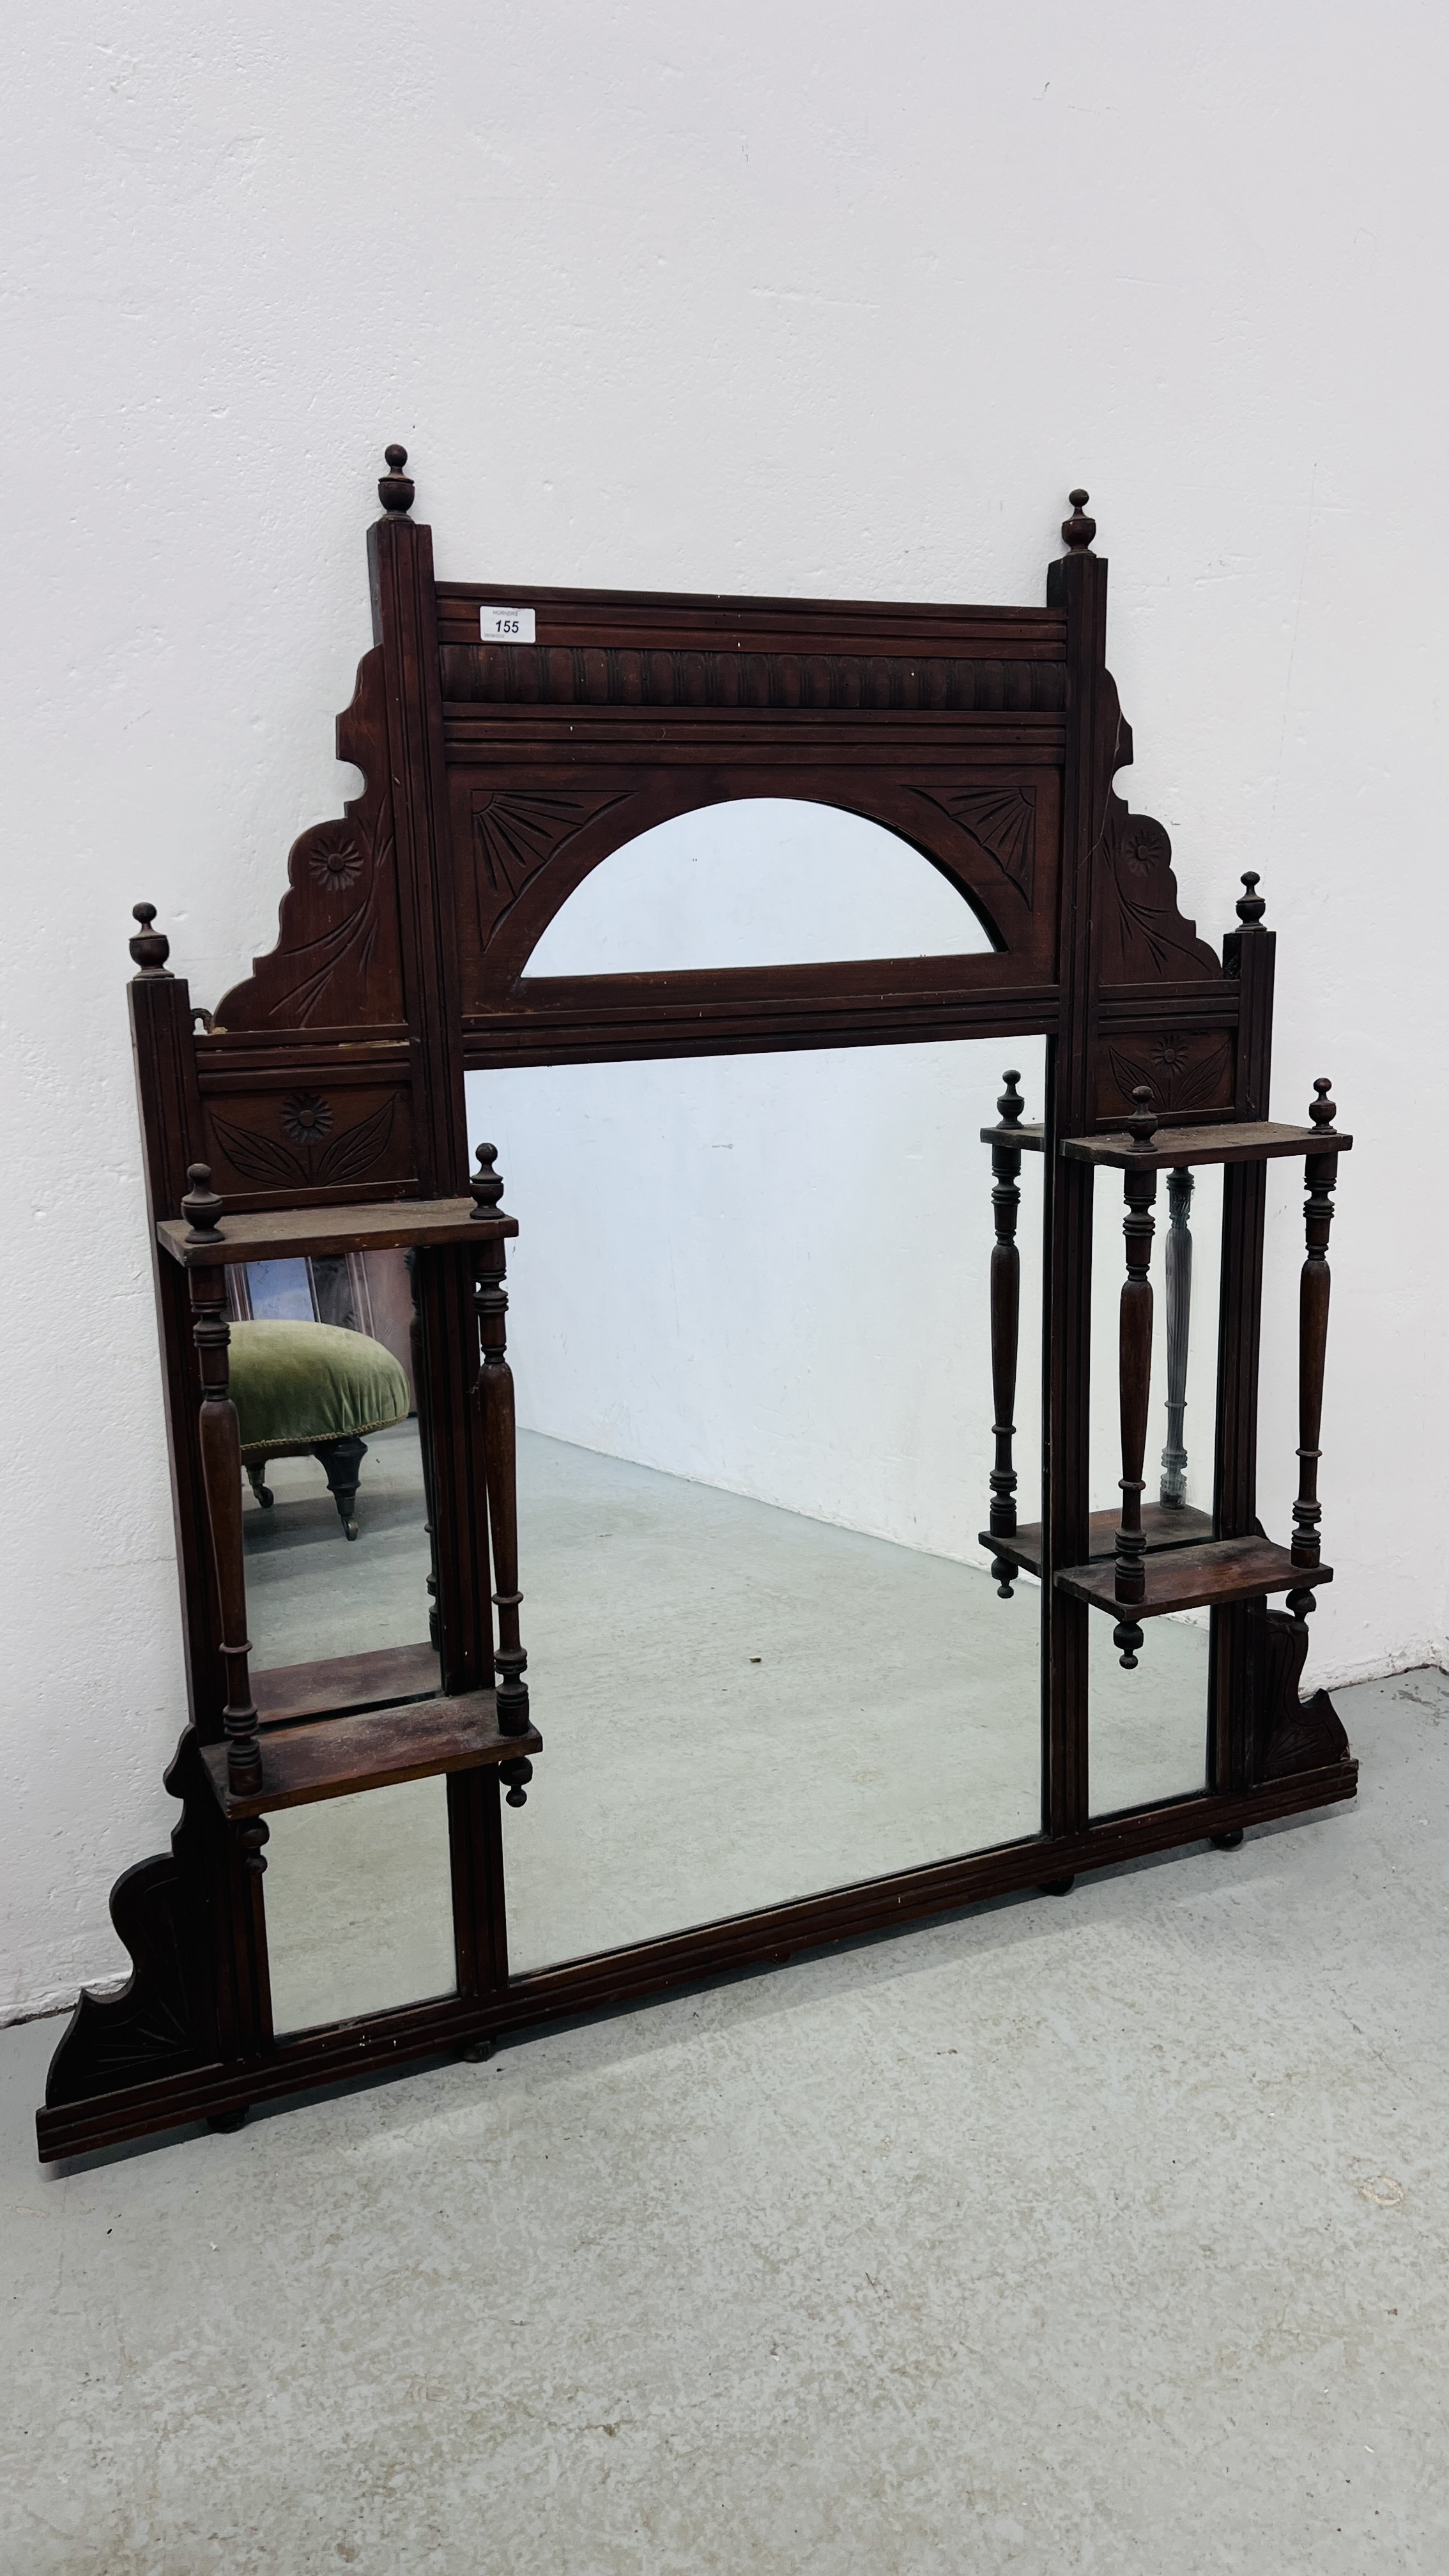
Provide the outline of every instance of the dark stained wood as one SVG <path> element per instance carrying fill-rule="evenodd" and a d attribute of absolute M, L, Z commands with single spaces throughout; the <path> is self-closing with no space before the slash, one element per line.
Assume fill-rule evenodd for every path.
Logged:
<path fill-rule="evenodd" d="M 1158 1552 L 1143 1561 L 1143 1589 L 1133 1608 L 1137 1622 L 1177 1611 L 1286 1591 L 1304 1582 L 1305 1576 L 1288 1551 L 1261 1537 L 1220 1540 Z M 1056 1585 L 1096 1609 L 1118 1614 L 1121 1606 L 1115 1567 L 1097 1561 L 1057 1571 Z M 1332 1568 L 1317 1565 L 1311 1572 L 1314 1585 L 1332 1580 Z"/>
<path fill-rule="evenodd" d="M 1123 1225 L 1127 1272 L 1119 1300 L 1119 1384 L 1122 1472 L 1120 1483 L 1122 1505 L 1114 1550 L 1113 1594 L 1117 1604 L 1129 1608 L 1144 1601 L 1146 1542 L 1141 1520 L 1155 1300 L 1148 1273 L 1155 1224 L 1152 1209 L 1157 1187 L 1155 1171 L 1128 1168 L 1124 1181 L 1126 1212 Z M 1113 1632 L 1125 1668 L 1134 1668 L 1143 1633 L 1132 1617 L 1121 1615 Z"/>
<path fill-rule="evenodd" d="M 990 1476 L 989 1518 L 993 1542 L 1015 1534 L 1017 1477 L 1012 1452 L 1019 1338 L 1020 1256 L 1016 1242 L 1019 1201 L 1021 1102 L 1018 1071 L 1005 1071 L 997 1129 L 981 1133 L 992 1142 L 993 1202 L 995 1241 L 991 1255 L 989 1285 L 995 1457 Z M 1010 1598 L 1014 1568 L 1013 1559 L 998 1548 L 990 1568 L 1001 1598 Z"/>
<path fill-rule="evenodd" d="M 1126 1133 L 1066 1139 L 1061 1149 L 1065 1157 L 1096 1166 L 1164 1171 L 1191 1166 L 1253 1162 L 1312 1154 L 1318 1142 L 1316 1130 L 1261 1121 L 1243 1121 L 1208 1127 L 1170 1129 L 1163 1145 L 1140 1149 Z M 1335 1153 L 1352 1149 L 1352 1136 L 1334 1137 Z"/>
<path fill-rule="evenodd" d="M 238 1416 L 230 1399 L 225 1274 L 212 1253 L 208 1266 L 191 1268 L 190 1281 L 201 1382 L 200 1439 L 202 1473 L 220 1613 L 217 1643 L 227 1678 L 223 1723 L 227 1743 L 218 1756 L 234 1789 L 249 1788 L 261 1778 L 256 1712 L 249 1686 L 242 1520 L 242 1474 Z M 193 1172 L 192 1223 L 208 1214 L 196 1185 L 206 1168 L 195 1164 Z M 216 1229 L 203 1224 L 198 1241 Z"/>
<path fill-rule="evenodd" d="M 1141 1518 L 1147 1553 L 1200 1543 L 1214 1537 L 1212 1515 L 1188 1506 L 1169 1508 L 1156 1504 L 1143 1506 Z M 1020 1525 L 1013 1536 L 997 1538 L 988 1530 L 977 1533 L 980 1546 L 998 1549 L 1020 1571 L 1040 1578 L 1042 1567 L 1042 1525 L 1038 1522 Z M 1091 1514 L 1089 1522 L 1089 1562 L 1114 1559 L 1119 1515 L 1114 1508 Z"/>
<path fill-rule="evenodd" d="M 1318 1151 L 1305 1164 L 1306 1197 L 1305 1220 L 1307 1251 L 1300 1278 L 1299 1427 L 1300 1488 L 1293 1507 L 1294 1533 L 1291 1552 L 1295 1564 L 1309 1568 L 1319 1564 L 1321 1508 L 1317 1492 L 1321 1417 L 1331 1276 L 1326 1255 L 1333 1212 L 1332 1193 L 1337 1181 L 1337 1150 L 1340 1140 L 1331 1133 L 1335 1111 L 1326 1077 L 1314 1081 L 1316 1099 L 1310 1111 L 1319 1148 L 1334 1144 L 1334 1152 Z"/>
<path fill-rule="evenodd" d="M 170 1850 L 117 1883 L 114 1920 L 137 1970 L 124 1994 L 84 1999 L 56 2056 L 37 2134 L 48 2157 L 200 2118 L 233 2125 L 251 2103 L 810 1946 L 1248 1826 L 1352 1796 L 1357 1776 L 1329 1702 L 1298 1698 L 1309 1608 L 1327 1572 L 1257 1537 L 1255 1478 L 1266 1155 L 1303 1152 L 1309 1186 L 1351 1143 L 1268 1126 L 1274 945 L 1251 877 L 1220 961 L 1179 909 L 1167 833 L 1115 793 L 1133 746 L 1106 663 L 1107 572 L 1078 492 L 1043 607 L 992 609 L 437 584 L 403 451 L 390 449 L 369 554 L 376 631 L 337 745 L 364 772 L 364 794 L 293 845 L 276 949 L 208 1015 L 194 1012 L 151 905 L 137 906 L 131 1002 L 165 1379 L 191 1716 L 166 1782 L 182 1809 Z M 526 1707 L 514 1511 L 500 1219 L 478 1220 L 466 1198 L 463 1067 L 606 1061 L 1036 1034 L 1049 1041 L 1045 1116 L 1002 1152 L 1039 1154 L 1044 1210 L 1043 1523 L 989 1539 L 1003 1566 L 1040 1574 L 1043 1593 L 1043 1832 L 1016 1844 L 510 1980 L 500 1796 L 520 1799 L 538 1736 L 505 1731 Z M 491 1727 L 423 1767 L 446 1772 L 458 1994 L 279 2043 L 272 2028 L 263 1897 L 267 1800 L 219 1801 L 245 1649 L 207 1537 L 205 1451 L 223 1524 L 241 1488 L 225 1439 L 201 1431 L 189 1299 L 237 1261 L 411 1247 L 419 1421 L 433 1555 L 435 1646 L 259 1678 L 265 1725 L 258 1758 L 291 1765 L 286 1793 L 312 1797 L 415 1774 L 424 1734 L 486 1706 Z M 1088 1486 L 1093 1165 L 1123 1160 L 1122 1112 L 1141 1083 L 1152 1086 L 1154 1144 L 1131 1149 L 1130 1178 L 1225 1161 L 1215 1515 L 1143 1508 L 1140 1617 L 1212 1602 L 1210 1794 L 1119 1819 L 1088 1819 L 1087 1619 L 1121 1606 Z M 535 978 L 526 971 L 543 933 L 588 873 L 644 829 L 719 801 L 786 795 L 837 806 L 884 826 L 957 890 L 972 937 L 957 956 L 636 976 Z M 1317 1540 L 1316 1447 L 1327 1285 L 1316 1272 L 1305 1299 L 1300 1555 Z M 1001 1264 L 995 1419 L 1010 1422 L 1014 1297 Z M 538 642 L 499 646 L 479 634 L 487 603 L 532 608 Z M 197 1239 L 181 1217 L 188 1167 L 205 1161 L 214 1211 Z M 330 1689 L 350 1713 L 307 1717 Z"/>
<path fill-rule="evenodd" d="M 256 1787 L 242 1791 L 229 1785 L 224 1748 L 205 1748 L 202 1758 L 224 1816 L 233 1821 L 493 1762 L 540 1750 L 542 1739 L 533 1729 L 504 1736 L 498 1728 L 493 1692 L 483 1691 L 269 1731 L 261 1741 L 261 1778 Z"/>
<path fill-rule="evenodd" d="M 529 1691 L 523 1678 L 528 1658 L 521 1644 L 515 1454 L 516 1440 L 514 1383 L 506 1355 L 507 1296 L 503 1242 L 495 1237 L 476 1254 L 475 1289 L 481 1362 L 477 1393 L 483 1419 L 483 1450 L 489 1533 L 494 1578 L 493 1605 L 498 1613 L 498 1637 L 494 1652 L 498 1724 L 503 1733 L 521 1738 L 529 1728 Z M 489 1211 L 498 1211 L 503 1185 L 495 1170 L 496 1149 L 488 1143 L 477 1147 L 478 1176 L 473 1183 L 481 1234 L 495 1231 L 487 1222 Z M 529 1771 L 521 1765 L 510 1773 L 509 1804 L 522 1805 Z"/>
<path fill-rule="evenodd" d="M 188 1268 L 211 1263 L 243 1264 L 286 1257 L 304 1248 L 313 1255 L 468 1243 L 477 1239 L 476 1211 L 470 1198 L 455 1198 L 442 1201 L 410 1200 L 381 1205 L 293 1208 L 220 1218 L 211 1245 L 196 1242 L 186 1221 L 165 1219 L 156 1229 L 161 1248 L 175 1261 Z M 492 1231 L 502 1235 L 517 1234 L 517 1220 L 502 1216 L 488 1221 Z"/>
<path fill-rule="evenodd" d="M 339 1716 L 435 1696 L 441 1684 L 436 1650 L 424 1642 L 253 1672 L 250 1687 L 261 1729 L 324 1715 Z"/>
<path fill-rule="evenodd" d="M 1192 1295 L 1192 1241 L 1190 1217 L 1194 1184 L 1189 1170 L 1175 1169 L 1169 1175 L 1168 1197 L 1169 1223 L 1164 1248 L 1168 1435 L 1161 1461 L 1159 1504 L 1165 1511 L 1180 1511 L 1186 1508 L 1188 1458 L 1184 1438 Z"/>

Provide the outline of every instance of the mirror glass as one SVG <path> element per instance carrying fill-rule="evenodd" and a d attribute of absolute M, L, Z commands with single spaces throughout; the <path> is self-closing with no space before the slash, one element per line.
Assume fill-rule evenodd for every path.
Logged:
<path fill-rule="evenodd" d="M 438 1776 L 270 1814 L 263 1881 L 274 2028 L 279 2036 L 456 1992 L 446 1780 Z"/>
<path fill-rule="evenodd" d="M 639 835 L 592 872 L 557 913 L 528 961 L 527 974 L 542 976 L 656 972 L 988 952 L 991 942 L 955 885 L 898 837 L 866 818 L 803 800 L 752 799 L 701 808 Z"/>
<path fill-rule="evenodd" d="M 983 1545 L 992 1458 L 989 1275 L 993 1230 L 990 1126 L 1007 1064 L 1020 1072 L 1028 1120 L 1041 1116 L 1044 1043 L 1032 1039 L 510 1071 L 469 1077 L 469 1131 L 493 1140 L 521 1237 L 510 1249 L 510 1356 L 517 1376 L 524 1637 L 544 1751 L 525 1810 L 505 1817 L 510 1964 L 518 1972 L 1029 1835 L 1040 1828 L 1040 1588 L 1028 1578 L 1000 1599 Z M 620 862 L 663 868 L 642 842 L 606 863 L 559 917 L 530 971 L 732 963 L 706 869 L 689 859 L 691 916 L 660 927 L 648 898 L 603 954 L 603 889 Z M 967 905 L 915 854 L 875 827 L 808 808 L 841 826 L 855 865 L 863 832 L 886 845 L 871 862 L 892 893 L 873 944 L 885 955 L 987 945 Z M 1020 1520 L 1039 1517 L 1041 1164 L 1025 1154 L 1021 1179 L 1022 1332 L 1016 1409 Z M 780 868 L 748 852 L 761 913 L 752 949 L 799 958 L 803 936 L 781 927 Z M 817 880 L 807 905 L 814 957 L 847 955 Z M 757 808 L 714 809 L 711 831 L 760 833 Z M 574 938 L 597 883 L 596 937 Z"/>
<path fill-rule="evenodd" d="M 1202 1543 L 1213 1535 L 1218 1320 L 1222 1193 L 1221 1166 L 1159 1175 L 1150 1274 L 1154 1293 L 1152 1370 L 1142 1519 L 1151 1545 Z M 1089 1612 L 1089 1789 L 1092 1814 L 1101 1816 L 1198 1793 L 1206 1786 L 1209 1712 L 1209 1612 L 1195 1609 L 1145 1621 L 1136 1669 L 1124 1669 L 1112 1640 L 1113 1620 L 1100 1611 Z M 1097 1522 L 1093 1549 L 1110 1559 L 1120 1506 L 1119 1305 L 1124 1269 L 1122 1172 L 1099 1167 L 1094 1176 L 1090 1505 Z"/>
<path fill-rule="evenodd" d="M 265 1262 L 229 1269 L 230 1367 L 244 1460 L 243 1531 L 254 1696 L 263 1722 L 381 1705 L 434 1692 L 440 1678 L 430 1630 L 432 1560 L 416 1389 L 418 1368 L 409 1255 L 385 1251 Z"/>

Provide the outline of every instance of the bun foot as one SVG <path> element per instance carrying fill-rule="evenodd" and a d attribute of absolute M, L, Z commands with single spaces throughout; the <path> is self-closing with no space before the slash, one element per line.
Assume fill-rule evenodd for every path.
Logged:
<path fill-rule="evenodd" d="M 1070 1874 L 1039 1883 L 1039 1892 L 1057 1897 L 1065 1896 L 1073 1889 L 1075 1881 L 1075 1874 Z"/>
<path fill-rule="evenodd" d="M 1225 1851 L 1235 1850 L 1242 1844 L 1244 1837 L 1243 1829 L 1237 1829 L 1212 1835 L 1209 1840 L 1214 1848 Z"/>
<path fill-rule="evenodd" d="M 247 2106 L 207 2116 L 206 2125 L 209 2131 L 220 2134 L 232 2134 L 241 2129 L 248 2117 Z"/>
<path fill-rule="evenodd" d="M 474 2063 L 486 2062 L 494 2054 L 495 2042 L 491 2037 L 482 2037 L 469 2042 L 462 2047 L 460 2055 L 465 2062 Z"/>

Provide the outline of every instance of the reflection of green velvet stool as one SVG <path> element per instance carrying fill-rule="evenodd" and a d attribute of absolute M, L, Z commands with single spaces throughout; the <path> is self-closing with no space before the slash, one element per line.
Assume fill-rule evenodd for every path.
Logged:
<path fill-rule="evenodd" d="M 271 1457 L 313 1455 L 322 1464 L 348 1540 L 359 1535 L 353 1514 L 366 1433 L 383 1429 L 408 1417 L 411 1397 L 405 1372 L 392 1354 L 376 1340 L 351 1330 L 315 1322 L 252 1320 L 231 1326 L 230 1393 L 238 1413 L 241 1453 L 256 1499 L 269 1509 L 274 1499 L 263 1478 L 263 1463 Z"/>

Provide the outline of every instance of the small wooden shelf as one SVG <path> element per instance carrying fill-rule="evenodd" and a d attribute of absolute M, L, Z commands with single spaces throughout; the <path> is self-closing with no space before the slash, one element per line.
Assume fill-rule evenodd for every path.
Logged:
<path fill-rule="evenodd" d="M 1058 1571 L 1055 1584 L 1070 1595 L 1119 1619 L 1136 1622 L 1195 1607 L 1212 1606 L 1298 1588 L 1311 1589 L 1332 1580 L 1332 1567 L 1295 1565 L 1288 1550 L 1256 1535 L 1161 1551 L 1145 1559 L 1145 1598 L 1133 1603 L 1121 1602 L 1116 1595 L 1114 1563 L 1109 1559 Z"/>
<path fill-rule="evenodd" d="M 539 1753 L 543 1741 L 536 1729 L 505 1737 L 497 1729 L 494 1692 L 486 1690 L 266 1732 L 261 1738 L 262 1787 L 247 1793 L 233 1792 L 227 1781 L 227 1746 L 223 1743 L 203 1747 L 202 1758 L 223 1812 L 232 1821 L 434 1775 L 491 1765 Z"/>
<path fill-rule="evenodd" d="M 1066 1158 L 1111 1168 L 1157 1172 L 1194 1166 L 1241 1163 L 1306 1155 L 1332 1156 L 1352 1149 L 1353 1137 L 1310 1126 L 1241 1121 L 1198 1127 L 1158 1128 L 1150 1145 L 1141 1146 L 1125 1131 L 1096 1136 L 1065 1139 L 1060 1150 Z"/>
<path fill-rule="evenodd" d="M 1189 1507 L 1152 1505 L 1143 1507 L 1142 1523 L 1149 1553 L 1198 1545 L 1213 1539 L 1212 1515 Z M 1024 1524 L 1011 1536 L 978 1532 L 978 1543 L 1028 1574 L 1040 1578 L 1043 1553 L 1042 1524 Z M 1089 1529 L 1090 1561 L 1113 1558 L 1119 1515 L 1114 1509 L 1091 1514 Z"/>
<path fill-rule="evenodd" d="M 1013 1127 L 1002 1124 L 982 1128 L 979 1132 L 982 1143 L 1011 1147 L 1021 1151 L 1039 1153 L 1044 1152 L 1045 1128 L 1042 1122 L 1030 1122 Z"/>
<path fill-rule="evenodd" d="M 472 1198 L 438 1200 L 403 1200 L 377 1204 L 267 1210 L 221 1217 L 214 1239 L 196 1239 L 185 1218 L 159 1221 L 156 1234 L 163 1250 L 186 1268 L 204 1268 L 269 1260 L 299 1252 L 322 1254 L 369 1250 L 423 1248 L 468 1241 L 484 1242 L 518 1234 L 517 1220 L 505 1215 L 477 1216 Z"/>
<path fill-rule="evenodd" d="M 335 1718 L 406 1702 L 416 1703 L 438 1695 L 441 1676 L 438 1656 L 428 1644 L 419 1643 L 256 1672 L 251 1675 L 252 1698 L 262 1727 L 292 1724 L 326 1715 Z"/>

